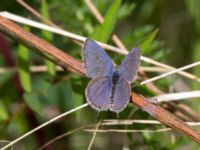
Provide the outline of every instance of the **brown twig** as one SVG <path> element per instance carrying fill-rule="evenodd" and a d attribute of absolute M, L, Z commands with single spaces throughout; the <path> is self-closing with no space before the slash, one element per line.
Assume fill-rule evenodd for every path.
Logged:
<path fill-rule="evenodd" d="M 176 102 L 180 105 L 176 105 L 175 106 L 175 102 L 171 102 L 165 103 L 167 102 L 165 102 L 161 104 L 163 107 L 167 109 L 171 112 L 172 112 L 180 118 L 185 120 L 188 121 L 199 121 L 200 119 L 200 114 L 194 110 L 189 107 L 185 104 L 178 102 Z M 164 92 L 159 89 L 152 83 L 147 83 L 146 86 L 150 89 L 151 89 L 158 95 L 164 94 Z M 140 72 L 142 77 L 144 77 L 142 78 L 146 80 L 148 79 L 144 71 L 142 71 Z"/>
<path fill-rule="evenodd" d="M 142 97 L 135 93 L 132 93 L 132 102 L 139 107 L 161 122 L 168 126 L 181 132 L 187 135 L 195 141 L 199 143 L 200 135 L 200 133 L 191 128 L 181 120 L 176 117 L 172 114 L 163 108 L 154 104 L 151 103 L 146 100 Z"/>
<path fill-rule="evenodd" d="M 84 71 L 85 73 L 83 66 L 80 62 L 69 55 L 66 55 L 66 54 L 55 47 L 51 45 L 45 41 L 35 36 L 29 32 L 25 32 L 23 29 L 12 22 L 0 16 L 0 25 L 1 31 L 13 37 L 17 40 L 25 45 L 30 48 L 34 50 L 38 53 L 43 55 L 48 58 L 54 61 L 59 65 L 63 67 L 64 69 L 84 75 Z"/>
<path fill-rule="evenodd" d="M 185 114 L 187 114 L 187 115 L 191 120 L 196 121 L 200 121 L 200 117 L 199 113 L 194 110 L 191 109 L 191 108 L 184 104 L 177 101 L 178 102 L 172 103 L 176 106 L 176 110 L 177 109 L 181 112 Z"/>
<path fill-rule="evenodd" d="M 75 59 L 71 56 L 61 51 L 55 47 L 51 45 L 45 41 L 37 37 L 31 33 L 26 31 L 14 23 L 10 21 L 3 17 L 0 17 L 0 31 L 1 31 L 9 36 L 14 39 L 19 41 L 26 46 L 45 56 L 47 55 L 48 58 L 54 61 L 61 66 L 66 69 L 77 73 L 81 75 L 85 75 L 85 71 L 83 66 L 79 61 Z M 137 94 L 133 93 L 133 96 L 132 103 L 136 105 L 141 109 L 146 111 L 147 112 L 152 116 L 158 119 L 158 120 L 166 125 L 171 127 L 171 128 L 181 132 L 190 138 L 199 143 L 200 143 L 200 132 L 196 131 L 179 119 L 161 107 L 150 103 L 150 102 L 145 101 L 145 99 Z"/>

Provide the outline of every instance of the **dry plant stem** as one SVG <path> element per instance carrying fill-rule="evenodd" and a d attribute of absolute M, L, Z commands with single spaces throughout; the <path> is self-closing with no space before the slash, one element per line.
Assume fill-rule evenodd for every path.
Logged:
<path fill-rule="evenodd" d="M 182 92 L 174 93 L 164 94 L 149 98 L 148 100 L 154 102 L 159 103 L 163 102 L 174 101 L 186 99 L 191 98 L 199 98 L 200 96 L 200 91 L 198 90 L 199 91 L 194 91 Z"/>
<path fill-rule="evenodd" d="M 4 17 L 16 22 L 23 24 L 40 29 L 45 30 L 61 35 L 65 36 L 71 39 L 73 39 L 78 41 L 83 42 L 85 41 L 87 37 L 82 36 L 71 32 L 50 26 L 46 25 L 42 23 L 37 22 L 30 19 L 25 18 L 8 12 L 0 12 L 0 16 Z M 128 52 L 119 48 L 115 47 L 111 45 L 96 41 L 98 44 L 104 48 L 108 49 L 115 52 L 122 54 L 127 54 Z"/>
<path fill-rule="evenodd" d="M 157 125 L 162 123 L 156 120 L 148 120 L 138 119 L 140 120 L 134 119 L 127 119 L 129 120 L 125 119 L 126 120 L 120 119 L 105 119 L 107 120 L 102 120 L 101 126 L 111 126 L 115 125 L 113 126 L 118 125 L 127 125 L 142 124 L 146 124 Z M 200 122 L 184 122 L 187 124 L 191 126 L 200 126 Z"/>
<path fill-rule="evenodd" d="M 3 17 L 0 16 L 0 30 L 6 34 L 14 38 L 28 47 L 35 50 L 37 52 L 54 61 L 56 61 L 57 64 L 61 66 L 65 69 L 84 75 L 84 71 L 83 66 L 80 62 L 69 55 L 59 50 L 55 47 L 49 44 L 45 41 L 35 36 L 29 32 L 27 32 L 20 27 L 8 20 Z"/>
<path fill-rule="evenodd" d="M 45 41 L 26 31 L 12 22 L 3 17 L 0 17 L 0 30 L 12 38 L 18 40 L 26 46 L 30 48 L 35 50 L 41 54 L 45 55 L 48 54 L 50 58 L 60 65 L 66 69 L 69 69 L 81 75 L 84 75 L 85 73 L 83 66 L 79 61 L 70 56 L 51 45 L 46 42 Z M 133 94 L 133 98 L 132 102 L 136 105 L 141 109 L 147 111 L 148 113 L 156 118 L 161 122 L 167 125 L 176 130 L 180 131 L 186 135 L 187 136 L 199 143 L 200 143 L 200 132 L 196 131 L 174 116 L 168 112 L 164 109 L 149 102 L 145 101 L 145 99 L 140 96 L 136 94 Z"/>
<path fill-rule="evenodd" d="M 195 66 L 200 65 L 200 62 L 195 62 L 197 63 L 194 63 L 190 65 L 185 66 L 178 69 L 176 69 L 172 71 L 166 73 L 155 77 L 142 82 L 141 81 L 141 85 L 152 82 L 159 79 L 172 74 L 177 73 L 184 70 Z M 102 24 L 104 20 L 103 16 L 101 14 L 96 7 L 92 2 L 91 0 L 85 0 L 85 2 L 91 11 L 98 21 Z M 127 51 L 126 47 L 125 47 L 116 34 L 113 34 L 112 37 L 113 40 L 116 45 L 119 45 L 117 46 Z M 200 82 L 200 78 L 199 80 L 196 76 L 196 80 L 199 82 Z"/>
<path fill-rule="evenodd" d="M 179 118 L 183 121 L 185 122 L 186 121 L 193 121 L 193 118 L 190 117 L 183 112 L 179 111 L 180 110 L 176 108 L 175 112 L 171 112 L 175 115 L 179 117 L 177 118 Z"/>
<path fill-rule="evenodd" d="M 186 105 L 186 104 L 181 103 L 177 101 L 176 103 L 178 103 L 183 107 L 179 107 L 179 106 L 174 104 L 174 102 L 166 102 L 162 103 L 162 106 L 171 112 L 175 115 L 183 120 L 188 121 L 199 121 L 200 119 L 200 114 Z M 164 94 L 161 90 L 157 88 L 154 84 L 150 82 L 151 83 L 147 83 L 146 85 L 148 88 L 153 90 L 156 94 L 160 95 Z M 148 79 L 145 75 L 144 73 L 142 74 L 147 81 Z"/>
<path fill-rule="evenodd" d="M 179 118 L 184 121 L 195 121 L 190 117 L 188 117 L 188 113 L 180 110 L 175 106 L 177 105 L 174 105 L 174 102 L 169 102 L 167 103 L 162 103 L 161 106 L 165 109 L 171 112 L 171 113 Z"/>
<path fill-rule="evenodd" d="M 104 22 L 104 18 L 103 17 L 92 2 L 91 0 L 85 0 L 85 2 L 88 7 L 94 15 L 98 21 L 102 24 Z M 112 39 L 114 42 L 118 47 L 127 51 L 126 47 L 125 47 L 116 34 L 113 34 L 112 37 Z"/>
<path fill-rule="evenodd" d="M 100 23 L 102 24 L 104 20 L 103 16 L 101 14 L 91 0 L 85 0 L 85 2 L 88 7 L 93 14 Z M 152 81 L 157 80 L 155 79 L 159 79 L 159 77 L 166 76 L 170 74 L 172 74 L 178 72 L 178 70 L 175 70 L 157 77 L 155 77 L 149 80 L 150 79 L 146 79 L 147 82 L 145 83 L 151 88 L 149 89 L 153 89 L 157 93 L 161 94 L 163 92 L 161 91 L 153 84 L 152 85 Z M 112 38 L 114 42 L 117 46 L 126 50 L 127 50 L 126 48 L 120 40 L 117 35 L 113 34 L 112 37 Z M 191 109 L 184 105 L 186 107 L 191 111 L 189 111 L 191 115 L 195 115 L 197 113 L 191 110 Z M 179 116 L 180 118 L 180 116 L 184 116 L 184 114 L 182 110 Z M 139 71 L 140 73 L 145 74 L 142 70 L 141 68 Z M 183 69 L 184 69 L 188 67 L 184 66 Z M 180 67 L 179 70 L 180 71 L 181 71 Z M 145 82 L 144 80 L 144 82 L 143 85 Z M 190 64 L 189 66 L 191 66 Z M 166 69 L 165 70 L 166 72 Z"/>
<path fill-rule="evenodd" d="M 97 132 L 93 132 L 93 135 L 91 140 L 88 146 L 87 150 L 91 150 L 93 144 L 95 139 L 96 135 Z M 99 121 L 96 125 L 95 130 L 98 130 L 100 125 L 101 125 L 101 121 Z"/>
<path fill-rule="evenodd" d="M 162 124 L 159 121 L 155 120 L 118 120 L 112 119 L 114 120 L 102 120 L 103 123 L 100 124 L 100 126 L 108 126 L 125 125 L 142 124 L 150 124 L 155 125 Z M 84 126 L 71 130 L 52 139 L 45 144 L 37 150 L 41 150 L 57 141 L 58 140 L 63 138 L 75 132 L 79 131 L 83 130 L 81 131 L 95 132 L 95 129 L 91 129 L 92 127 L 96 127 L 98 125 L 92 124 Z M 169 131 L 172 129 L 170 128 L 162 128 L 164 129 L 152 130 L 129 130 L 131 132 L 160 132 Z M 186 122 L 188 125 L 193 126 L 199 126 L 200 124 L 200 122 Z M 112 132 L 115 132 L 122 131 L 126 132 L 127 130 L 116 130 Z M 109 129 L 105 129 L 105 131 L 107 130 Z M 108 132 L 110 132 L 109 130 Z"/>
<path fill-rule="evenodd" d="M 54 33 L 61 35 L 63 35 L 70 38 L 78 41 L 83 42 L 85 41 L 86 37 L 81 36 L 73 33 L 69 32 L 56 28 L 39 23 L 35 21 L 18 16 L 7 12 L 0 12 L 0 16 L 3 16 L 12 20 L 16 22 L 18 22 L 24 24 L 41 29 L 53 32 Z M 142 56 L 141 55 L 141 60 L 148 63 L 153 64 L 157 66 L 158 66 L 169 69 L 170 70 L 176 70 L 176 68 L 170 66 L 165 64 L 163 64 L 152 59 Z M 122 54 L 127 54 L 128 52 L 128 51 L 121 49 L 115 47 L 107 44 L 96 41 L 96 42 L 104 48 L 108 49 L 115 52 Z M 199 82 L 200 82 L 200 79 L 197 77 L 191 74 L 184 71 L 179 71 L 177 73 L 190 79 L 195 80 Z"/>
<path fill-rule="evenodd" d="M 91 0 L 85 0 L 85 2 L 88 7 L 93 14 L 100 23 L 102 24 L 104 20 L 103 16 L 101 14 Z M 112 38 L 116 45 L 118 45 L 120 48 L 122 44 L 122 48 L 126 49 L 127 50 L 126 48 L 120 40 L 117 35 L 114 34 L 113 33 Z M 157 93 L 162 94 L 162 90 L 161 92 L 154 84 L 151 83 L 153 82 L 147 82 L 146 85 L 147 83 L 150 88 L 151 89 L 152 89 Z M 157 76 L 157 78 L 153 78 L 149 80 L 150 79 L 146 79 L 146 81 L 152 81 L 158 78 Z M 142 69 L 138 70 L 141 72 L 139 73 L 145 74 Z M 155 68 L 150 68 L 151 72 L 152 70 L 153 69 Z M 166 68 L 165 70 L 161 70 L 161 71 L 166 71 Z M 162 69 L 164 68 L 160 68 L 158 69 Z M 160 71 L 160 70 L 156 70 L 156 71 Z M 194 112 L 191 114 L 195 114 Z M 176 71 L 177 70 L 173 71 L 176 72 Z M 191 110 L 190 107 L 189 109 Z M 168 69 L 167 71 L 169 71 Z M 182 116 L 184 116 L 183 114 Z"/>
<path fill-rule="evenodd" d="M 152 85 L 152 81 L 156 80 L 165 76 L 168 76 L 169 75 L 185 69 L 186 68 L 188 67 L 185 66 L 181 68 L 178 69 L 180 70 L 174 70 L 170 72 L 163 74 L 157 77 L 155 77 L 151 79 L 147 79 L 140 84 L 148 84 L 151 88 L 149 89 L 152 89 L 158 93 L 162 93 L 153 83 Z M 96 7 L 92 2 L 91 0 L 85 0 L 85 4 L 86 3 L 88 7 L 96 18 L 100 23 L 103 23 L 104 19 L 102 15 L 100 13 Z M 117 35 L 113 34 L 112 37 L 112 38 L 116 45 L 118 45 L 120 47 L 126 49 L 124 50 L 128 50 L 126 48 L 120 40 Z M 185 116 L 183 110 L 181 113 L 177 112 L 178 116 L 183 118 Z M 197 114 L 193 111 L 190 111 L 192 115 Z M 194 65 L 192 63 L 192 66 L 190 64 L 188 68 L 196 65 L 196 64 Z M 141 73 L 143 73 L 143 71 L 141 70 L 138 71 Z M 188 110 L 192 110 L 186 106 L 184 106 L 188 108 Z M 199 63 L 197 64 L 198 66 L 199 64 Z"/>
<path fill-rule="evenodd" d="M 193 63 L 179 68 L 175 70 L 164 73 L 158 76 L 152 78 L 144 81 L 139 84 L 143 85 L 154 81 L 165 77 L 176 73 L 181 71 L 184 70 L 194 67 L 200 65 L 200 61 Z M 198 80 L 199 82 L 199 79 Z"/>
<path fill-rule="evenodd" d="M 181 120 L 176 117 L 172 114 L 161 107 L 151 103 L 146 100 L 142 97 L 134 93 L 132 93 L 132 102 L 155 118 L 166 125 L 179 131 L 187 135 L 195 141 L 199 143 L 200 143 L 200 135 L 198 131 L 196 131 L 191 128 Z"/>
<path fill-rule="evenodd" d="M 18 3 L 22 6 L 28 11 L 36 17 L 38 18 L 43 22 L 48 25 L 52 26 L 53 27 L 57 27 L 55 28 L 62 29 L 54 23 L 48 19 L 44 17 L 29 5 L 24 1 L 22 0 L 17 0 Z M 75 43 L 81 46 L 83 44 L 78 41 L 74 39 L 72 39 Z"/>
<path fill-rule="evenodd" d="M 31 66 L 30 69 L 31 72 L 34 73 L 46 72 L 47 70 L 47 66 L 43 65 L 37 65 L 35 66 Z M 16 67 L 7 67 L 3 68 L 3 67 L 1 68 L 0 66 L 0 74 L 10 73 L 14 73 L 18 71 L 18 68 Z M 150 71 L 150 69 L 152 68 L 150 67 L 151 68 L 140 66 L 139 70 L 144 71 Z M 56 71 L 64 71 L 63 68 L 59 67 L 61 66 L 56 66 Z M 150 72 L 154 72 L 154 70 L 153 70 Z M 147 84 L 151 84 L 153 83 L 149 83 Z"/>
<path fill-rule="evenodd" d="M 144 71 L 147 72 L 156 72 L 161 73 L 170 71 L 170 69 L 168 69 L 161 67 L 155 67 L 147 66 L 149 67 L 143 66 L 143 68 L 140 68 L 140 72 Z"/>
<path fill-rule="evenodd" d="M 22 0 L 16 0 L 19 4 L 25 8 L 35 16 L 40 19 L 45 23 L 52 26 L 59 28 L 57 25 L 45 18 L 41 16 L 41 14 L 36 11 L 30 6 L 25 2 Z"/>
<path fill-rule="evenodd" d="M 173 109 L 173 112 L 175 109 L 175 115 L 182 119 L 187 120 L 185 121 L 190 121 L 192 118 L 192 121 L 200 121 L 200 114 L 194 110 L 189 107 L 185 104 L 180 103 L 182 107 L 178 107 L 180 106 L 174 104 L 174 102 L 170 102 L 166 103 L 162 103 L 162 106 L 168 106 L 166 107 L 168 110 Z M 151 82 L 149 83 L 147 83 L 146 86 L 150 89 L 151 89 L 158 95 L 165 94 L 164 92 L 159 89 Z M 145 80 L 149 80 L 148 79 L 145 74 L 145 72 L 141 71 L 142 75 Z M 175 102 L 178 103 L 180 102 Z M 189 119 L 186 119 L 187 118 Z"/>
<path fill-rule="evenodd" d="M 88 106 L 88 104 L 86 103 L 82 105 L 70 110 L 55 117 L 44 123 L 28 132 L 24 134 L 18 138 L 6 145 L 0 149 L 1 150 L 6 150 L 4 149 L 8 148 L 16 143 L 21 140 L 33 133 L 44 127 L 57 120 L 72 113 Z"/>
<path fill-rule="evenodd" d="M 4 140 L 0 140 L 0 143 L 10 143 L 12 141 Z M 12 145 L 10 149 L 13 150 L 14 150 L 13 145 Z"/>
<path fill-rule="evenodd" d="M 182 103 L 177 102 L 172 104 L 175 105 L 176 109 L 185 114 L 187 114 L 188 118 L 189 116 L 191 120 L 196 121 L 200 121 L 200 117 L 199 113 L 193 110 L 191 110 L 191 108 L 186 105 Z"/>
<path fill-rule="evenodd" d="M 58 140 L 63 138 L 75 132 L 80 131 L 88 127 L 92 127 L 96 125 L 88 125 L 86 126 L 82 126 L 78 128 L 71 130 L 56 137 L 52 139 L 43 145 L 39 148 L 36 150 L 42 150 L 52 144 Z"/>
<path fill-rule="evenodd" d="M 47 72 L 47 66 L 42 65 L 38 65 L 36 66 L 32 66 L 29 68 L 31 73 L 34 73 Z M 0 74 L 10 73 L 14 73 L 18 71 L 18 68 L 16 67 L 11 67 L 7 68 L 0 68 Z M 63 68 L 59 67 L 61 66 L 56 66 L 56 71 L 64 71 Z"/>
<path fill-rule="evenodd" d="M 151 83 L 147 83 L 146 86 L 150 89 L 156 93 L 156 95 L 159 95 L 164 93 L 158 88 L 153 84 L 155 83 L 149 82 Z M 143 70 L 140 71 L 140 75 L 141 75 L 143 80 L 147 80 L 150 78 L 148 78 Z"/>

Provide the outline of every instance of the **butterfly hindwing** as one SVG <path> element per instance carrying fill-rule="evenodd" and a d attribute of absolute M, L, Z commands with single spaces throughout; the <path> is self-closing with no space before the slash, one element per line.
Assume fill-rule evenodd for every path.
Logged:
<path fill-rule="evenodd" d="M 113 106 L 110 110 L 115 112 L 118 113 L 124 109 L 127 105 L 129 101 L 131 92 L 131 88 L 130 85 L 127 80 L 125 80 L 121 78 L 119 78 L 119 79 L 115 86 L 115 91 L 113 97 Z"/>
<path fill-rule="evenodd" d="M 114 69 L 113 64 L 111 60 L 103 49 L 95 42 L 91 40 L 87 39 L 85 42 L 83 49 L 84 53 L 83 51 L 84 63 L 85 67 L 87 76 L 91 78 L 101 77 L 106 76 L 111 76 L 113 72 Z"/>
<path fill-rule="evenodd" d="M 86 89 L 86 97 L 88 102 L 94 109 L 101 110 L 107 110 L 109 109 L 110 101 L 110 96 L 111 92 L 112 82 L 111 78 L 107 77 L 97 77 L 99 78 L 92 79 L 89 84 L 87 88 Z"/>

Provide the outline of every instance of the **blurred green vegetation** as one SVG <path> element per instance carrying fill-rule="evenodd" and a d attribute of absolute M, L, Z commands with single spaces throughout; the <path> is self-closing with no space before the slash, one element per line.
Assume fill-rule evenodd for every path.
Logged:
<path fill-rule="evenodd" d="M 117 34 L 128 49 L 130 49 L 137 45 L 141 47 L 143 55 L 173 66 L 178 67 L 200 60 L 200 13 L 198 0 L 173 1 L 124 0 L 102 1 L 93 0 L 95 5 L 105 18 L 105 21 L 101 26 L 82 0 L 71 1 L 67 0 L 43 0 L 39 1 L 35 0 L 31 0 L 27 2 L 45 17 L 52 20 L 55 23 L 68 31 L 111 44 L 114 44 L 111 39 L 111 35 L 113 32 Z M 15 41 L 6 38 L 7 49 L 0 48 L 0 64 L 2 68 L 15 67 L 17 63 L 18 70 L 17 74 L 8 72 L 0 75 L 0 139 L 7 139 L 11 140 L 16 138 L 56 115 L 81 105 L 86 102 L 84 94 L 85 88 L 90 80 L 68 72 L 55 72 L 55 65 L 51 62 L 36 54 Z M 92 149 L 119 149 L 126 148 L 142 150 L 151 149 L 167 150 L 176 149 L 199 149 L 198 145 L 187 138 L 176 133 L 177 132 L 171 132 L 153 133 L 131 133 L 126 134 L 112 133 L 98 133 Z M 99 113 L 88 107 L 46 127 L 16 144 L 16 148 L 32 150 L 37 148 L 49 140 L 63 133 L 85 125 L 97 123 L 101 119 L 117 119 L 117 115 L 110 112 L 103 112 Z M 26 29 L 66 52 L 81 61 L 82 49 L 68 38 L 57 35 L 44 31 L 28 27 L 23 27 Z M 92 137 L 91 133 L 78 131 L 54 143 L 50 149 L 86 149 Z M 191 90 L 197 90 L 200 86 L 194 81 L 183 78 L 180 76 L 172 76 L 155 82 L 156 86 L 165 92 L 169 92 L 169 87 L 173 87 L 174 91 L 184 91 L 185 89 L 175 84 L 180 80 Z M 119 114 L 118 119 L 152 119 L 149 115 L 130 104 L 127 108 Z M 0 8 L 1 11 L 9 11 L 28 18 L 36 19 L 16 2 L 11 0 L 4 0 Z M 155 93 L 146 87 L 141 85 L 137 82 L 133 84 L 133 90 L 138 92 L 147 97 L 155 95 Z M 135 125 L 131 126 L 116 126 L 115 129 L 158 129 L 164 126 L 140 125 Z M 45 65 L 49 68 L 47 72 L 33 73 L 28 69 L 34 65 Z M 112 52 L 108 52 L 110 56 L 115 62 L 120 63 L 124 57 Z M 189 70 L 189 71 L 199 77 L 199 67 Z M 189 105 L 196 108 L 198 112 L 199 105 L 195 100 L 194 102 L 190 101 Z M 158 73 L 147 73 L 148 77 L 153 77 Z M 151 66 L 150 64 L 144 63 L 140 65 Z"/>

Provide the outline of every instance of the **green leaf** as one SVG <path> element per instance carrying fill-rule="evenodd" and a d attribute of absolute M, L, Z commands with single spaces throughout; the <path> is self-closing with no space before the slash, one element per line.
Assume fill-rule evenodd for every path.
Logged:
<path fill-rule="evenodd" d="M 25 93 L 23 96 L 25 101 L 30 108 L 37 113 L 41 115 L 43 115 L 42 107 L 38 97 L 35 93 Z"/>
<path fill-rule="evenodd" d="M 51 76 L 55 76 L 56 72 L 56 65 L 51 61 L 47 59 L 45 59 L 45 63 L 48 69 L 48 74 Z M 41 13 L 46 19 L 50 19 L 48 11 L 48 6 L 46 0 L 42 0 L 41 7 Z M 50 32 L 43 30 L 42 33 L 43 36 L 46 41 L 51 42 L 53 41 L 53 34 Z"/>
<path fill-rule="evenodd" d="M 29 52 L 27 48 L 22 45 L 19 45 L 18 50 L 18 56 L 17 61 L 19 72 L 20 82 L 24 91 L 27 92 L 31 92 L 31 79 L 29 71 Z M 28 27 L 24 27 L 27 29 L 28 31 Z"/>
<path fill-rule="evenodd" d="M 118 19 L 121 20 L 125 18 L 126 17 L 131 14 L 131 13 L 136 7 L 136 3 L 130 2 L 132 3 L 124 3 L 120 8 L 118 12 Z"/>
<path fill-rule="evenodd" d="M 199 17 L 200 13 L 199 4 L 200 6 L 200 1 L 198 0 L 185 0 L 186 5 L 185 5 L 188 10 L 188 11 L 193 18 L 194 18 L 194 23 L 196 28 L 199 33 L 200 31 L 200 18 Z"/>
<path fill-rule="evenodd" d="M 0 121 L 2 121 L 7 120 L 9 116 L 8 115 L 6 107 L 2 101 L 1 99 L 0 102 Z"/>
<path fill-rule="evenodd" d="M 144 38 L 142 42 L 140 43 L 140 47 L 141 49 L 143 54 L 145 54 L 149 53 L 149 47 L 152 42 L 155 38 L 159 30 L 160 29 L 157 29 L 155 30 Z"/>
<path fill-rule="evenodd" d="M 51 76 L 55 76 L 56 72 L 56 65 L 54 63 L 47 59 L 45 59 L 45 63 L 48 69 L 48 74 Z"/>
<path fill-rule="evenodd" d="M 200 46 L 200 39 L 197 39 L 195 42 L 193 47 L 194 47 L 193 57 L 193 61 L 195 62 L 199 61 L 200 55 L 200 50 L 199 52 Z M 198 76 L 199 76 L 200 72 L 200 71 L 199 67 L 194 67 L 193 69 L 193 73 Z M 200 88 L 200 84 L 197 82 L 193 82 L 193 88 L 195 89 L 199 89 Z"/>
<path fill-rule="evenodd" d="M 26 114 L 25 114 L 23 109 L 19 110 L 21 111 L 18 111 L 17 115 L 14 117 L 12 123 L 15 124 L 16 128 L 17 126 L 18 132 L 23 133 L 27 132 L 30 128 L 28 121 L 27 123 L 27 119 L 26 116 L 27 118 Z"/>
<path fill-rule="evenodd" d="M 10 81 L 11 81 L 14 75 L 14 73 L 10 72 L 6 72 L 3 74 L 1 74 L 0 79 L 0 87 L 1 89 L 3 85 L 4 87 L 4 83 L 5 84 Z"/>
<path fill-rule="evenodd" d="M 42 0 L 41 3 L 41 12 L 43 16 L 44 17 L 48 19 L 49 19 L 48 6 L 46 0 Z"/>
<path fill-rule="evenodd" d="M 104 21 L 102 25 L 98 26 L 94 32 L 93 38 L 100 41 L 105 42 L 107 42 L 110 36 L 111 35 L 117 20 L 119 8 L 120 8 L 121 0 L 115 0 L 107 12 L 104 18 Z"/>

